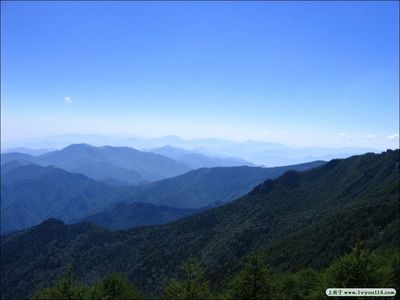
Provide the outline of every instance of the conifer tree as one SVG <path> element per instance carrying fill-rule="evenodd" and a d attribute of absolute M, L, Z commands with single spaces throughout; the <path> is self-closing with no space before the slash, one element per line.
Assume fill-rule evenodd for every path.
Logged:
<path fill-rule="evenodd" d="M 31 297 L 32 300 L 83 300 L 85 296 L 85 290 L 83 287 L 79 286 L 76 280 L 72 271 L 72 267 L 69 263 L 63 277 L 58 281 L 54 287 L 41 289 L 37 290 Z"/>
<path fill-rule="evenodd" d="M 202 270 L 199 264 L 193 259 L 189 259 L 188 261 L 183 264 L 182 268 L 184 275 L 183 281 L 181 281 L 174 279 L 169 281 L 166 286 L 164 290 L 164 298 L 167 300 L 206 300 L 212 298 L 211 293 L 208 286 L 208 282 L 204 278 Z"/>
<path fill-rule="evenodd" d="M 363 249 L 362 244 L 358 241 L 350 254 L 345 255 L 336 260 L 327 270 L 326 273 L 327 286 L 331 287 L 354 288 L 360 288 L 375 287 L 381 284 L 387 282 L 387 279 L 381 268 L 379 261 L 376 256 Z"/>
<path fill-rule="evenodd" d="M 105 300 L 137 300 L 142 299 L 139 291 L 129 283 L 127 279 L 122 276 L 122 275 L 117 273 L 113 273 L 104 278 L 101 282 L 95 285 L 93 289 L 90 297 L 94 299 Z"/>
<path fill-rule="evenodd" d="M 248 257 L 247 262 L 243 269 L 232 281 L 229 288 L 229 298 L 237 300 L 241 299 L 245 300 L 265 300 L 272 299 L 272 282 L 269 272 L 268 268 L 264 262 L 262 255 L 258 252 L 254 252 Z"/>
<path fill-rule="evenodd" d="M 390 283 L 390 287 L 391 287 L 395 288 L 398 293 L 400 293 L 400 265 L 399 254 L 397 253 L 395 257 L 392 259 L 391 263 L 390 272 L 389 276 L 391 277 L 389 279 Z"/>

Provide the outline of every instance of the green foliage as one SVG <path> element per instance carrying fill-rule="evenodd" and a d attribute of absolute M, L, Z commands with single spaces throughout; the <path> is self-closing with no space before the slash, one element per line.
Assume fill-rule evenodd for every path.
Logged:
<path fill-rule="evenodd" d="M 184 274 L 184 278 L 180 281 L 175 279 L 170 280 L 166 285 L 164 290 L 164 294 L 163 298 L 167 300 L 203 300 L 212 299 L 212 296 L 208 286 L 208 282 L 204 279 L 203 272 L 200 265 L 193 259 L 190 259 L 184 263 L 182 267 L 182 270 Z"/>
<path fill-rule="evenodd" d="M 48 288 L 40 289 L 33 294 L 31 298 L 33 300 L 84 300 L 85 296 L 85 289 L 79 285 L 75 279 L 70 265 L 68 265 L 64 275 L 56 284 L 53 288 Z"/>
<path fill-rule="evenodd" d="M 256 252 L 248 256 L 247 262 L 242 271 L 235 277 L 231 283 L 229 288 L 228 299 L 259 300 L 265 300 L 272 299 L 272 278 L 261 254 Z"/>
<path fill-rule="evenodd" d="M 105 278 L 99 283 L 94 286 L 90 294 L 93 299 L 106 300 L 137 300 L 142 299 L 140 292 L 127 281 L 121 274 L 114 273 L 109 275 Z"/>
<path fill-rule="evenodd" d="M 30 299 L 33 300 L 138 300 L 142 299 L 140 292 L 127 281 L 122 275 L 115 273 L 109 275 L 99 282 L 89 287 L 84 287 L 76 281 L 72 272 L 70 264 L 67 269 L 64 275 L 53 287 L 40 289 L 34 292 Z"/>
<path fill-rule="evenodd" d="M 396 254 L 392 259 L 390 263 L 389 280 L 389 286 L 395 288 L 400 294 L 400 262 L 399 258 L 400 248 L 399 250 Z"/>
<path fill-rule="evenodd" d="M 324 270 L 319 271 L 309 268 L 303 269 L 293 273 L 279 273 L 272 276 L 264 261 L 264 255 L 259 251 L 254 252 L 247 257 L 245 265 L 234 277 L 226 289 L 221 289 L 215 294 L 211 293 L 201 267 L 195 260 L 189 259 L 181 268 L 183 274 L 181 279 L 170 279 L 164 287 L 162 300 L 205 300 L 209 299 L 222 300 L 255 300 L 260 299 L 264 300 L 273 299 L 298 300 L 318 300 L 323 298 L 327 288 L 336 287 L 391 287 L 398 288 L 398 266 L 399 248 L 392 249 L 377 253 L 372 253 L 364 249 L 357 243 L 352 252 L 340 257 Z M 91 286 L 84 288 L 75 280 L 69 266 L 63 277 L 52 287 L 37 290 L 32 296 L 30 300 L 138 300 L 143 299 L 140 292 L 127 281 L 122 275 L 115 273 L 110 274 L 100 281 Z"/>
<path fill-rule="evenodd" d="M 372 254 L 362 248 L 360 242 L 358 242 L 350 254 L 340 257 L 327 269 L 326 276 L 326 284 L 333 287 L 362 288 L 382 286 L 387 282 L 387 278 L 381 268 L 381 262 L 378 256 Z"/>
<path fill-rule="evenodd" d="M 280 274 L 274 278 L 274 299 L 285 299 L 289 300 L 310 299 L 314 299 L 314 295 L 316 290 L 320 286 L 321 282 L 321 274 L 313 269 L 309 268 L 298 271 L 295 273 L 284 273 Z M 315 299 L 319 299 L 321 295 L 318 290 L 319 295 Z"/>
<path fill-rule="evenodd" d="M 42 288 L 44 289 L 40 289 L 34 292 L 30 299 L 33 300 L 48 300 L 57 299 L 58 295 L 54 288 Z"/>
<path fill-rule="evenodd" d="M 293 273 L 279 273 L 272 276 L 268 274 L 268 269 L 265 265 L 263 256 L 260 252 L 256 252 L 250 255 L 245 265 L 228 286 L 226 290 L 220 292 L 218 299 L 224 300 L 235 299 L 273 299 L 300 300 L 304 299 L 313 300 L 323 299 L 326 288 L 339 287 L 345 288 L 358 287 L 398 287 L 399 266 L 398 261 L 400 252 L 398 248 L 393 248 L 384 252 L 372 253 L 363 248 L 361 243 L 357 242 L 351 253 L 342 256 L 337 259 L 329 266 L 323 270 L 317 271 L 311 268 L 305 268 Z M 257 296 L 254 290 L 261 292 Z M 257 271 L 259 271 L 259 275 L 256 277 Z"/>

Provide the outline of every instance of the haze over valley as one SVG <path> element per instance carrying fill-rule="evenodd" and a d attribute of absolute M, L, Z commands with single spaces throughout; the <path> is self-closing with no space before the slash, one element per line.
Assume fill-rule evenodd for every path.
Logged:
<path fill-rule="evenodd" d="M 264 165 L 270 167 L 306 162 L 314 160 L 328 160 L 334 158 L 344 158 L 356 154 L 361 154 L 367 152 L 379 152 L 386 149 L 371 147 L 332 147 L 310 146 L 306 147 L 294 146 L 289 146 L 281 143 L 250 140 L 240 142 L 218 138 L 206 138 L 186 140 L 174 135 L 157 138 L 143 138 L 135 136 L 120 137 L 115 136 L 84 134 L 65 135 L 9 141 L 5 141 L 2 146 L 2 152 L 19 152 L 33 155 L 42 154 L 51 150 L 61 149 L 71 144 L 82 143 L 98 146 L 128 146 L 139 150 L 163 155 L 184 163 L 192 168 L 201 167 L 226 166 L 249 165 Z"/>

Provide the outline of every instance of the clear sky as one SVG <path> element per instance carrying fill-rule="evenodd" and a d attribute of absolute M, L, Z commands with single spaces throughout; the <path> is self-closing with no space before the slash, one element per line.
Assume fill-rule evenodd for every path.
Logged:
<path fill-rule="evenodd" d="M 91 133 L 133 135 L 152 137 L 173 134 L 186 138 L 217 137 L 238 140 L 250 139 L 281 142 L 295 145 L 397 147 L 399 126 L 399 2 L 202 2 L 13 2 L 2 2 L 1 50 L 1 131 L 3 140 L 73 133 Z"/>

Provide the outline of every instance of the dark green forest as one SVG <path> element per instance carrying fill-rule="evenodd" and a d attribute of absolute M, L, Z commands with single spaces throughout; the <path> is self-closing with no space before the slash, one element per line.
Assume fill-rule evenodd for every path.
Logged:
<path fill-rule="evenodd" d="M 112 273 L 91 285 L 85 285 L 76 279 L 69 264 L 64 274 L 53 286 L 36 290 L 30 295 L 30 300 L 51 300 L 55 299 L 70 300 L 95 300 L 100 299 L 135 300 L 154 299 L 177 300 L 210 300 L 214 299 L 223 300 L 253 300 L 286 299 L 290 300 L 305 299 L 323 299 L 327 287 L 390 287 L 398 290 L 400 281 L 399 254 L 399 249 L 392 249 L 378 254 L 370 252 L 364 249 L 361 242 L 357 242 L 351 252 L 336 259 L 326 268 L 318 271 L 312 268 L 304 268 L 292 273 L 273 273 L 270 267 L 266 264 L 265 253 L 261 250 L 254 251 L 243 260 L 243 266 L 223 288 L 216 290 L 212 290 L 205 276 L 201 265 L 193 259 L 189 259 L 181 266 L 179 276 L 166 281 L 159 295 L 155 295 L 150 298 L 130 283 L 122 274 Z"/>
<path fill-rule="evenodd" d="M 1 237 L 2 268 L 1 273 L 2 299 L 21 299 L 31 297 L 64 297 L 63 290 L 72 294 L 65 299 L 86 298 L 113 299 L 109 292 L 119 290 L 133 299 L 207 299 L 312 299 L 322 299 L 326 287 L 372 287 L 397 287 L 399 272 L 398 254 L 399 246 L 399 150 L 378 154 L 370 153 L 345 159 L 333 160 L 319 167 L 302 172 L 289 171 L 276 179 L 268 180 L 254 188 L 250 193 L 230 203 L 168 224 L 113 231 L 88 223 L 68 225 L 52 218 L 37 226 Z M 254 276 L 255 269 L 260 275 Z"/>

